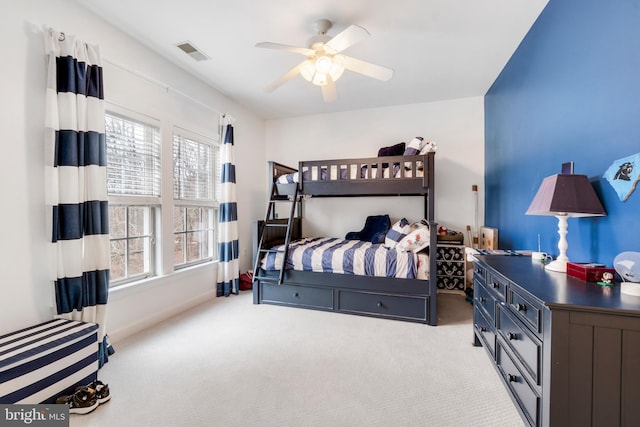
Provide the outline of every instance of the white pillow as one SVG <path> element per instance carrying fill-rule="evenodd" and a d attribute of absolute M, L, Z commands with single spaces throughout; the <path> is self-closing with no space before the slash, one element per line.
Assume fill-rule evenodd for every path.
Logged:
<path fill-rule="evenodd" d="M 395 248 L 399 241 L 401 241 L 411 230 L 411 226 L 406 218 L 402 218 L 402 219 L 393 224 L 387 233 L 385 239 L 385 246 L 390 249 Z"/>
<path fill-rule="evenodd" d="M 430 240 L 430 231 L 427 223 L 420 221 L 411 225 L 411 230 L 396 246 L 397 250 L 416 253 L 421 251 L 429 246 Z"/>

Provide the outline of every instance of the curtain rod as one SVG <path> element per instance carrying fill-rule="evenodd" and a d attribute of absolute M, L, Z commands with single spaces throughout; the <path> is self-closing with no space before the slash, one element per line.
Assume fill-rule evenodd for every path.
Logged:
<path fill-rule="evenodd" d="M 166 91 L 175 93 L 190 101 L 195 103 L 205 108 L 218 115 L 225 117 L 230 120 L 235 121 L 233 117 L 228 114 L 219 111 L 199 100 L 163 82 L 141 72 L 131 68 L 107 57 L 103 56 L 103 60 L 108 63 L 132 74 L 145 80 L 162 88 Z"/>

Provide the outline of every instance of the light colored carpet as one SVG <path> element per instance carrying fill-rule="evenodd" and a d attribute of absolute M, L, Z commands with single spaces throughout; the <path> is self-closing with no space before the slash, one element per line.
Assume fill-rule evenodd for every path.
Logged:
<path fill-rule="evenodd" d="M 435 327 L 420 324 L 268 305 L 253 305 L 250 291 L 236 296 L 216 299 L 116 344 L 116 353 L 100 372 L 99 378 L 110 385 L 112 399 L 88 415 L 71 415 L 71 426 L 378 426 L 523 426 L 522 421 L 483 348 L 472 346 L 472 306 L 460 295 L 443 294 L 439 296 L 439 326 Z"/>

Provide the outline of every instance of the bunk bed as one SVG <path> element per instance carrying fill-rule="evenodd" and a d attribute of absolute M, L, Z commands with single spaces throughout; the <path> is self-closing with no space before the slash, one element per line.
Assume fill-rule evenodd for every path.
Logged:
<path fill-rule="evenodd" d="M 265 220 L 254 222 L 254 271 L 253 304 L 272 304 L 424 323 L 435 326 L 437 322 L 436 300 L 437 296 L 436 255 L 427 257 L 428 270 L 426 278 L 375 277 L 356 274 L 344 274 L 287 269 L 283 264 L 279 271 L 270 271 L 263 268 L 262 259 L 269 253 L 284 249 L 285 258 L 290 243 L 303 238 L 302 231 L 301 204 L 305 197 L 418 196 L 424 199 L 424 219 L 430 227 L 429 248 L 437 248 L 437 225 L 434 220 L 434 152 L 420 155 L 313 161 L 300 162 L 297 169 L 274 162 L 269 162 L 269 176 L 272 183 L 269 204 Z M 278 202 L 290 202 L 291 206 L 289 218 L 275 218 L 272 207 Z M 279 249 L 271 249 L 277 245 L 281 245 Z"/>

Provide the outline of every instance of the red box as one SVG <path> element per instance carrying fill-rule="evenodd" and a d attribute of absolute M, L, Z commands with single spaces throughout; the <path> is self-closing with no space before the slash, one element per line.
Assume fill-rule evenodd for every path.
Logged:
<path fill-rule="evenodd" d="M 605 272 L 609 272 L 615 275 L 615 268 L 608 268 L 601 264 L 589 263 L 583 263 L 567 262 L 567 275 L 589 282 L 598 282 L 602 280 L 602 274 Z"/>

